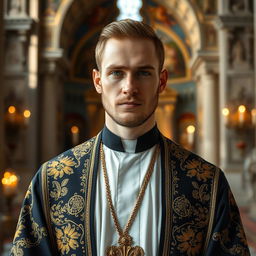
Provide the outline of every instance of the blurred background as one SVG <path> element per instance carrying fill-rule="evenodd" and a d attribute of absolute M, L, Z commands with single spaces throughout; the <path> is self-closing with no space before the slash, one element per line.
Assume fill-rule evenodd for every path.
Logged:
<path fill-rule="evenodd" d="M 102 28 L 111 21 L 129 17 L 138 20 L 142 20 L 152 26 L 164 43 L 166 55 L 165 66 L 169 72 L 168 87 L 161 96 L 156 113 L 159 128 L 163 134 L 222 168 L 229 181 L 240 209 L 252 255 L 256 252 L 256 81 L 256 46 L 255 42 L 256 28 L 256 8 L 251 0 L 133 0 L 126 1 L 95 0 L 2 0 L 0 4 L 0 166 L 1 173 L 0 206 L 0 255 L 8 255 L 22 201 L 30 180 L 43 162 L 97 134 L 104 124 L 104 111 L 99 98 L 92 85 L 91 70 L 96 67 L 94 56 L 95 45 Z"/>

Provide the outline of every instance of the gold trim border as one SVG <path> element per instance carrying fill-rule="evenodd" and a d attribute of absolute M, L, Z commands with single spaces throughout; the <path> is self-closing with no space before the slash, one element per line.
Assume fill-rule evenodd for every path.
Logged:
<path fill-rule="evenodd" d="M 171 215 L 171 209 L 170 205 L 172 205 L 171 198 L 172 197 L 171 194 L 172 194 L 170 184 L 170 170 L 172 173 L 172 169 L 170 165 L 169 164 L 169 158 L 170 160 L 169 153 L 169 148 L 167 144 L 167 139 L 163 136 L 162 136 L 164 144 L 165 165 L 165 189 L 166 197 L 165 195 L 166 204 L 166 208 L 165 227 L 165 233 L 163 249 L 163 256 L 167 255 L 169 254 L 170 240 L 169 236 L 171 233 L 172 220 Z"/>
<path fill-rule="evenodd" d="M 42 190 L 43 204 L 43 208 L 47 227 L 50 238 L 51 243 L 53 251 L 58 252 L 57 248 L 56 247 L 56 242 L 54 238 L 53 231 L 51 224 L 50 209 L 49 202 L 49 193 L 47 175 L 47 166 L 48 162 L 47 162 L 42 165 L 41 177 L 42 179 Z"/>
<path fill-rule="evenodd" d="M 210 238 L 212 231 L 213 223 L 215 214 L 216 202 L 218 188 L 219 180 L 220 171 L 217 167 L 213 183 L 212 193 L 212 197 L 210 205 L 210 216 L 209 220 L 207 233 L 205 243 L 203 254 L 203 255 L 207 255 L 205 254 L 209 244 Z"/>
<path fill-rule="evenodd" d="M 86 205 L 85 214 L 85 224 L 87 237 L 86 241 L 87 239 L 88 246 L 87 244 L 88 255 L 92 255 L 91 237 L 90 226 L 90 210 L 91 200 L 92 184 L 93 176 L 94 172 L 95 158 L 96 149 L 98 142 L 100 134 L 98 134 L 95 140 L 90 158 L 90 168 L 89 175 L 88 190 L 85 200 L 87 201 Z"/>

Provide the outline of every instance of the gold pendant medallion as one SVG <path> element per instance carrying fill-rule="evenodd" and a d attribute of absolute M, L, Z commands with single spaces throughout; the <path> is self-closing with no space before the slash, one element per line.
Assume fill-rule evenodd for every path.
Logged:
<path fill-rule="evenodd" d="M 111 246 L 107 248 L 106 253 L 107 256 L 144 256 L 145 254 L 143 249 L 139 246 L 131 247 L 133 246 L 131 246 L 133 242 L 131 236 L 127 234 L 122 234 L 124 235 L 120 236 L 118 243 L 121 245 L 119 246 Z"/>
<path fill-rule="evenodd" d="M 137 246 L 134 247 L 130 246 L 120 245 L 122 246 L 111 246 L 107 248 L 106 252 L 106 256 L 145 256 L 144 251 L 141 247 Z"/>

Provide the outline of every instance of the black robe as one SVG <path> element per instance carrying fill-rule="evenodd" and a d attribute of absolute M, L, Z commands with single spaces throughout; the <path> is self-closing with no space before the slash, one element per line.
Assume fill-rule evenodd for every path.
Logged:
<path fill-rule="evenodd" d="M 163 136 L 158 131 L 161 150 L 162 194 L 162 221 L 158 255 L 187 256 L 197 256 L 202 255 L 213 256 L 230 255 L 243 256 L 250 255 L 240 218 L 239 211 L 227 181 L 222 171 L 193 153 L 186 150 Z M 13 243 L 11 255 L 27 256 L 65 255 L 77 256 L 84 255 L 97 255 L 94 223 L 96 183 L 98 169 L 99 149 L 102 133 L 99 135 L 43 164 L 31 182 L 22 207 Z"/>

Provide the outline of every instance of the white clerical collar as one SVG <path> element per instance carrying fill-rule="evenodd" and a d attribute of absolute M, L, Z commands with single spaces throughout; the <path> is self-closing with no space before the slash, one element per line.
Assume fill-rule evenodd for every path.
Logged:
<path fill-rule="evenodd" d="M 123 146 L 125 152 L 130 153 L 135 153 L 136 149 L 137 142 L 137 138 L 136 140 L 129 140 L 121 139 Z"/>
<path fill-rule="evenodd" d="M 113 133 L 105 126 L 102 131 L 102 143 L 109 148 L 116 151 L 127 152 L 138 153 L 147 150 L 152 147 L 156 144 L 159 143 L 160 133 L 156 125 L 152 128 L 152 129 L 136 139 L 137 140 L 124 140 L 120 138 L 120 137 Z"/>

